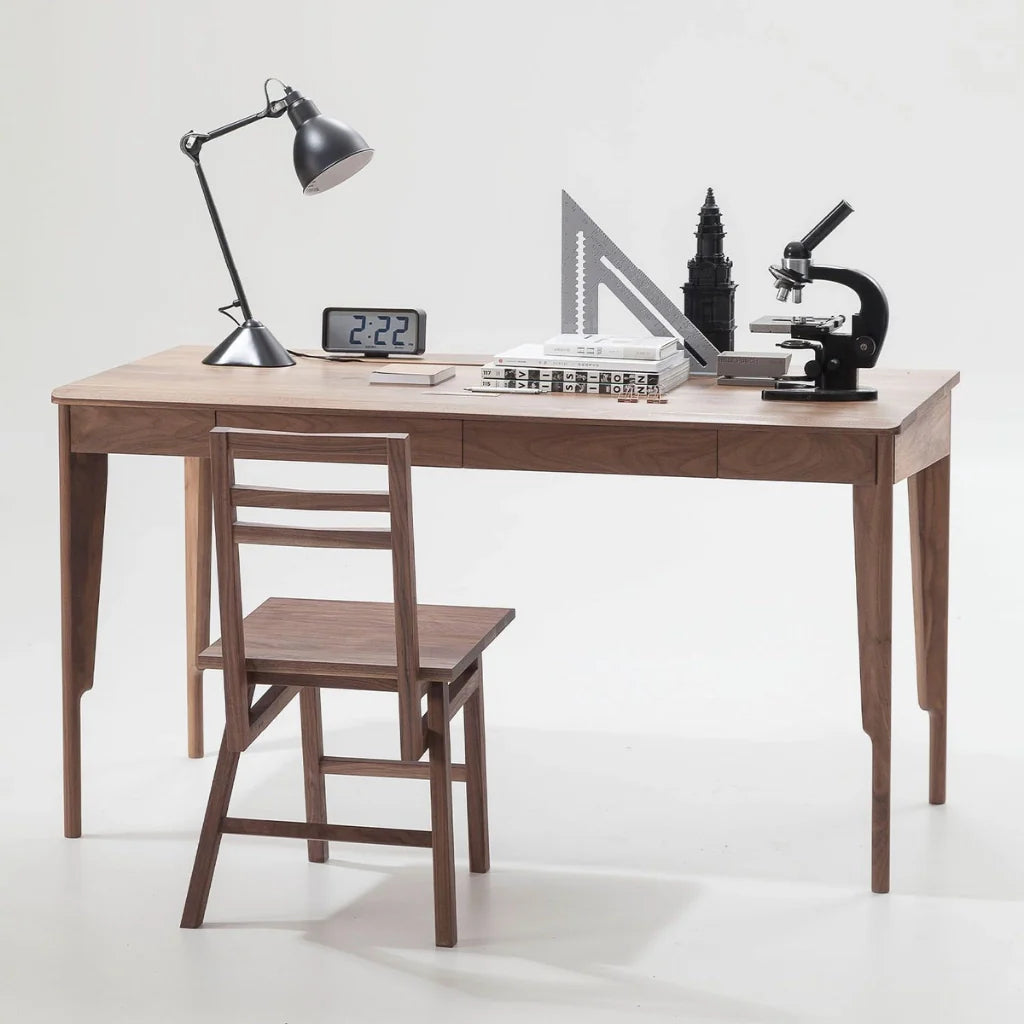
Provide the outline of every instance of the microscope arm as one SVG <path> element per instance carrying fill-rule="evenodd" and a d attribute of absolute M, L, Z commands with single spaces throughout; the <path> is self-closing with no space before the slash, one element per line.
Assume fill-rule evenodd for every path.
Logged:
<path fill-rule="evenodd" d="M 854 339 L 858 366 L 871 367 L 875 365 L 887 332 L 889 317 L 888 301 L 879 285 L 869 276 L 857 270 L 812 263 L 809 268 L 809 281 L 824 280 L 850 287 L 857 295 L 861 304 L 858 313 L 853 315 L 851 335 Z M 863 337 L 870 339 L 874 344 L 866 353 L 856 341 Z"/>

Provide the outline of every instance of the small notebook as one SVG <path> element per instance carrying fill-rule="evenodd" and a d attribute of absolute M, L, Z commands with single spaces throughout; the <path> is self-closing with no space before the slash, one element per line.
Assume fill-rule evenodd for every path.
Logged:
<path fill-rule="evenodd" d="M 456 371 L 454 366 L 427 366 L 417 367 L 406 364 L 401 366 L 392 367 L 385 367 L 372 371 L 369 379 L 371 384 L 398 384 L 428 386 L 434 386 L 455 376 Z"/>

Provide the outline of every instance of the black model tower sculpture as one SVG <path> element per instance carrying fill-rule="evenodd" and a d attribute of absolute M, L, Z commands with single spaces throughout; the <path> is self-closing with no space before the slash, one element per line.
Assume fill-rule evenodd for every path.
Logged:
<path fill-rule="evenodd" d="M 712 189 L 708 188 L 704 204 L 700 211 L 696 234 L 697 242 L 697 254 L 688 263 L 688 281 L 684 286 L 684 314 L 708 339 L 720 352 L 734 349 L 734 313 L 736 284 L 731 280 L 732 260 L 723 254 L 724 231 L 720 214 Z"/>

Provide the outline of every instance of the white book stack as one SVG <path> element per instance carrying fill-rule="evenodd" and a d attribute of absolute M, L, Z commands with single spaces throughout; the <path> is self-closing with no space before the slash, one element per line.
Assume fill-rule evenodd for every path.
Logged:
<path fill-rule="evenodd" d="M 623 394 L 631 392 L 641 395 L 655 391 L 664 394 L 686 381 L 689 375 L 689 360 L 675 338 L 623 338 L 604 335 L 559 335 L 542 344 L 524 344 L 498 355 L 481 369 L 482 386 L 497 389 L 606 394 Z"/>

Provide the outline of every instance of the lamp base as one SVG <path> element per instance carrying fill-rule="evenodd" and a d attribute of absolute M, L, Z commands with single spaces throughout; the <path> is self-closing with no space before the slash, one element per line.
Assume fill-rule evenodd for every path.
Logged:
<path fill-rule="evenodd" d="M 295 361 L 288 353 L 268 328 L 258 321 L 249 318 L 234 330 L 222 343 L 203 359 L 203 363 L 209 365 L 259 367 L 281 367 L 295 365 Z"/>

